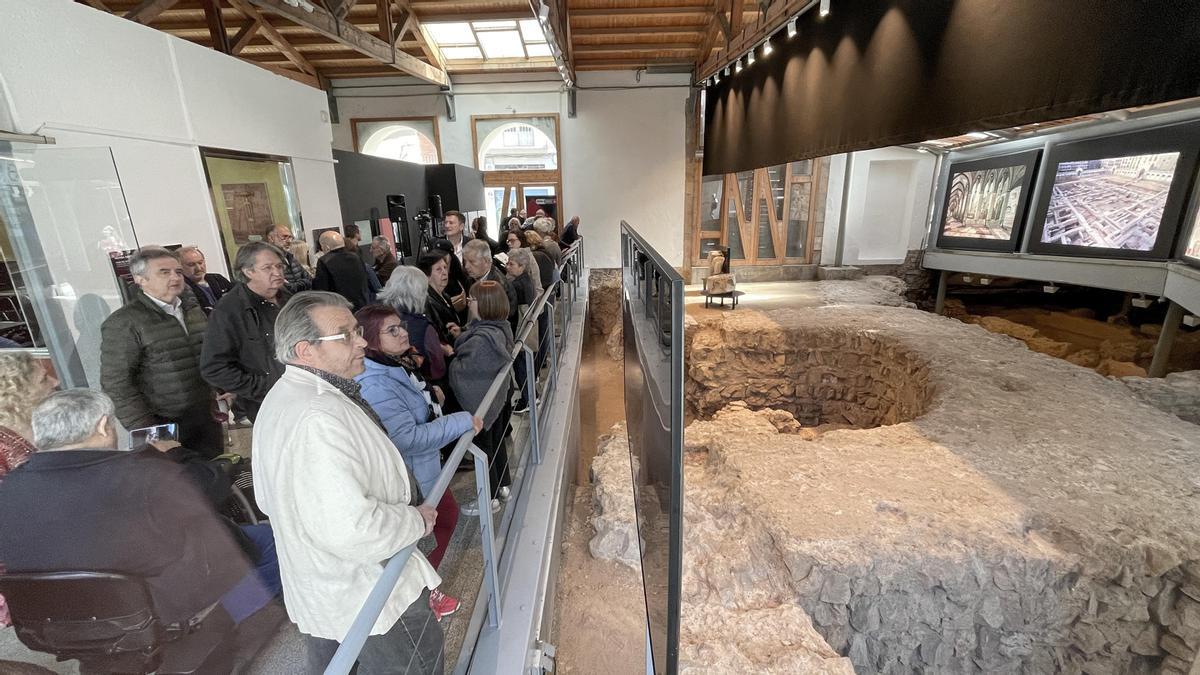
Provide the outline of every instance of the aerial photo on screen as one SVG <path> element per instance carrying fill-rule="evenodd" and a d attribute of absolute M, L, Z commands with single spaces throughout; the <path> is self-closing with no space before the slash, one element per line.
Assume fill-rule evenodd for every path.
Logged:
<path fill-rule="evenodd" d="M 944 236 L 980 239 L 1009 240 L 1012 236 L 1026 168 L 1022 165 L 952 173 L 942 232 Z"/>
<path fill-rule="evenodd" d="M 1075 246 L 1148 251 L 1154 248 L 1179 155 L 1178 151 L 1105 159 L 1065 162 L 1058 165 L 1046 219 L 1040 242 Z"/>

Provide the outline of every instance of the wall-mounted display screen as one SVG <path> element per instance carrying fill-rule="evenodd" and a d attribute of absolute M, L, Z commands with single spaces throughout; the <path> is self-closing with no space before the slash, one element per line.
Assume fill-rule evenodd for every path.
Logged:
<path fill-rule="evenodd" d="M 1192 217 L 1192 224 L 1189 237 L 1185 241 L 1182 251 L 1182 257 L 1188 261 L 1196 265 L 1200 265 L 1200 210 Z"/>
<path fill-rule="evenodd" d="M 951 249 L 955 248 L 1014 251 L 1017 246 L 1027 204 L 1030 185 L 1037 166 L 1040 150 L 951 164 L 938 233 L 938 247 Z"/>
<path fill-rule="evenodd" d="M 1062 162 L 1057 166 L 1049 205 L 1040 239 L 1042 243 L 1058 243 L 1066 245 L 1150 251 L 1157 240 L 1167 199 L 1173 180 L 1180 153 L 1170 152 L 1068 162 Z"/>
<path fill-rule="evenodd" d="M 1121 258 L 1164 259 L 1169 256 L 1178 230 L 1182 207 L 1195 167 L 1197 145 L 1200 140 L 1200 124 L 1187 124 L 1060 145 L 1051 151 L 1046 163 L 1037 210 L 1038 226 L 1029 242 L 1029 252 Z"/>

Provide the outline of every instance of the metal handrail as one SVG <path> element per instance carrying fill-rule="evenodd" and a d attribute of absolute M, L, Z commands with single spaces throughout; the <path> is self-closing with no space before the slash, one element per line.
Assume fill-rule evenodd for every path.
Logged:
<path fill-rule="evenodd" d="M 371 591 L 324 672 L 324 675 L 347 675 L 354 665 L 374 625 L 417 546 L 416 541 L 404 548 L 388 560 L 380 577 Z M 582 238 L 565 251 L 558 267 L 560 279 L 543 290 L 519 325 L 508 363 L 492 382 L 475 413 L 483 417 L 501 390 L 506 387 L 517 356 L 528 353 L 525 342 L 554 290 L 561 284 L 561 270 L 580 247 Z M 436 507 L 440 502 L 469 446 L 478 466 L 481 460 L 486 468 L 486 459 L 483 452 L 471 444 L 476 432 L 471 428 L 460 437 L 446 460 L 435 484 L 425 499 L 424 504 Z M 484 493 L 479 500 L 481 523 L 490 512 L 490 484 L 484 479 L 481 488 Z M 485 582 L 493 585 L 494 595 L 499 593 L 495 575 L 495 555 L 485 555 L 485 564 L 491 565 L 490 575 L 485 574 Z M 530 356 L 526 377 L 528 383 L 536 379 Z M 499 607 L 497 603 L 489 608 L 498 616 Z M 530 399 L 531 411 L 536 399 Z M 485 546 L 489 537 L 484 534 Z"/>

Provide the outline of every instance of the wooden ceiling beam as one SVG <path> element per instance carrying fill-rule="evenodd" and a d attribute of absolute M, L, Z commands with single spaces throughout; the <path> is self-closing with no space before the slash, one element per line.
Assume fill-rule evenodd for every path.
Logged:
<path fill-rule="evenodd" d="M 237 55 L 241 53 L 258 34 L 259 30 L 264 23 L 259 19 L 255 19 L 245 25 L 238 31 L 232 39 L 230 45 L 232 54 Z"/>
<path fill-rule="evenodd" d="M 276 74 L 310 86 L 319 89 L 323 89 L 319 76 L 311 74 L 297 72 L 286 68 L 280 67 L 270 64 L 258 62 L 250 60 L 245 60 L 248 62 L 258 66 Z"/>
<path fill-rule="evenodd" d="M 593 44 L 575 44 L 575 51 L 582 54 L 596 52 L 627 51 L 694 51 L 697 46 L 693 43 L 646 42 L 644 43 L 615 43 Z"/>
<path fill-rule="evenodd" d="M 494 20 L 515 20 L 536 18 L 528 9 L 520 10 L 472 11 L 466 14 L 460 14 L 442 11 L 436 12 L 428 12 L 420 11 L 420 18 L 425 23 L 435 23 Z"/>
<path fill-rule="evenodd" d="M 686 14 L 709 15 L 709 10 L 705 6 L 683 7 L 629 7 L 597 8 L 578 8 L 570 10 L 571 16 L 580 17 L 598 16 L 603 17 L 617 17 L 641 15 L 674 15 Z"/>
<path fill-rule="evenodd" d="M 146 25 L 153 21 L 157 16 L 177 3 L 180 0 L 145 0 L 125 14 L 124 18 Z"/>
<path fill-rule="evenodd" d="M 230 4 L 249 18 L 260 24 L 260 29 L 265 37 L 294 65 L 302 72 L 315 76 L 317 75 L 317 70 L 285 37 L 278 32 L 254 6 L 250 5 L 248 0 L 229 0 Z"/>
<path fill-rule="evenodd" d="M 572 28 L 573 36 L 585 37 L 590 36 L 606 36 L 635 34 L 658 35 L 688 35 L 699 39 L 702 34 L 702 28 L 686 26 L 680 27 L 650 27 L 623 26 L 619 27 L 594 27 Z"/>
<path fill-rule="evenodd" d="M 765 12 L 749 23 L 739 32 L 719 51 L 713 53 L 712 49 L 705 51 L 702 44 L 696 71 L 696 81 L 700 81 L 710 76 L 730 61 L 733 55 L 740 55 L 752 48 L 782 28 L 790 18 L 804 11 L 810 10 L 817 4 L 816 0 L 776 0 Z"/>
<path fill-rule="evenodd" d="M 376 0 L 376 18 L 377 34 L 380 39 L 392 43 L 396 42 L 392 35 L 391 0 Z"/>
<path fill-rule="evenodd" d="M 212 48 L 226 54 L 232 54 L 232 48 L 220 8 L 220 0 L 202 0 L 202 4 L 206 17 Z"/>
<path fill-rule="evenodd" d="M 284 0 L 237 0 L 243 3 L 247 2 L 311 29 L 395 69 L 423 80 L 443 86 L 450 82 L 446 72 L 396 49 L 390 44 L 351 24 L 341 23 L 325 9 L 318 7 L 311 12 L 288 5 Z"/>
<path fill-rule="evenodd" d="M 77 0 L 80 4 L 84 4 L 92 7 L 92 8 L 111 13 L 112 10 L 109 9 L 102 0 Z"/>

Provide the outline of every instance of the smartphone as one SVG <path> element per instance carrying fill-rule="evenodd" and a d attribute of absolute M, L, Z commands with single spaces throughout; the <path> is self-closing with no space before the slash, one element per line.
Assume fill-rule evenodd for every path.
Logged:
<path fill-rule="evenodd" d="M 164 424 L 130 430 L 130 438 L 131 448 L 137 449 L 152 442 L 161 441 L 178 441 L 177 424 L 173 423 Z"/>

